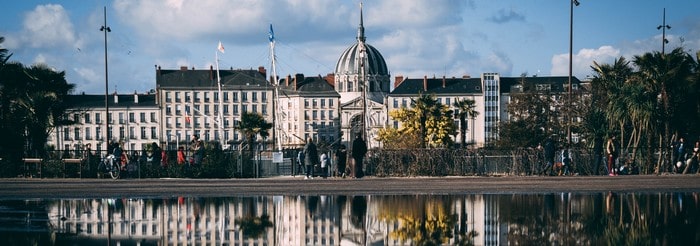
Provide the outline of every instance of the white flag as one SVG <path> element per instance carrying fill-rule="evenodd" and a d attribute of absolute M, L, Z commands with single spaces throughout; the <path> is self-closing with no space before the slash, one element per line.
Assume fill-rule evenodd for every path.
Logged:
<path fill-rule="evenodd" d="M 223 45 L 219 40 L 218 47 L 217 49 L 222 53 L 225 53 L 225 50 Z"/>

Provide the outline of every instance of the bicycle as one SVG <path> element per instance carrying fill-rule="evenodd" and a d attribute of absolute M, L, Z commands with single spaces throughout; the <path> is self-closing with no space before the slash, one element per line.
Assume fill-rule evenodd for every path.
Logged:
<path fill-rule="evenodd" d="M 100 164 L 102 173 L 109 173 L 112 179 L 117 179 L 120 177 L 121 171 L 121 167 L 119 164 L 119 162 L 113 154 L 110 154 L 103 159 Z"/>

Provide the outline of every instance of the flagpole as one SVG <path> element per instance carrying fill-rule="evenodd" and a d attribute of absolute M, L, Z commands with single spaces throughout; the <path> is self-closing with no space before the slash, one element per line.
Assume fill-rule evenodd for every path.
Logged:
<path fill-rule="evenodd" d="M 278 100 L 279 92 L 279 87 L 277 79 L 276 66 L 276 62 L 274 50 L 275 45 L 274 34 L 272 27 L 272 24 L 270 24 L 269 38 L 270 44 L 271 61 L 272 75 L 272 80 L 271 82 L 274 88 L 273 103 L 273 128 L 274 126 L 273 134 L 273 138 L 277 146 L 278 153 L 282 151 L 280 136 L 281 129 L 279 129 L 279 104 Z"/>
<path fill-rule="evenodd" d="M 223 97 L 222 99 L 221 81 L 219 69 L 219 65 L 218 52 L 220 49 L 223 53 L 223 47 L 221 43 L 222 42 L 219 42 L 219 46 L 217 47 L 217 51 L 215 51 L 215 59 L 217 75 L 217 80 L 219 104 L 219 110 L 217 116 L 217 124 L 220 130 L 219 131 L 218 135 L 221 145 L 222 149 L 226 143 L 226 142 L 223 138 L 223 133 L 224 129 L 222 119 L 223 104 L 222 103 Z"/>

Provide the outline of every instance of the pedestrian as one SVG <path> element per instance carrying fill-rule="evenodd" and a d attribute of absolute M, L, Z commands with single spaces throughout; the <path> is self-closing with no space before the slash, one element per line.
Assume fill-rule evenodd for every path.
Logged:
<path fill-rule="evenodd" d="M 161 167 L 166 168 L 167 168 L 168 164 L 168 157 L 167 153 L 165 149 L 161 149 Z"/>
<path fill-rule="evenodd" d="M 321 165 L 322 176 L 324 179 L 327 178 L 328 174 L 328 168 L 330 164 L 328 156 L 325 152 L 321 154 L 320 167 Z"/>
<path fill-rule="evenodd" d="M 151 145 L 150 156 L 151 154 L 151 165 L 155 166 L 161 164 L 162 156 L 161 149 L 156 142 L 152 142 Z"/>
<path fill-rule="evenodd" d="M 553 174 L 553 167 L 554 163 L 555 153 L 556 152 L 553 140 L 549 137 L 545 142 L 543 149 L 544 149 L 544 156 L 546 164 L 545 168 L 542 170 L 541 175 L 547 173 L 547 175 L 552 176 Z"/>
<path fill-rule="evenodd" d="M 607 165 L 608 175 L 611 176 L 616 176 L 617 174 L 616 170 L 615 169 L 615 163 L 618 157 L 619 151 L 619 146 L 616 140 L 616 135 L 612 135 L 608 140 L 606 144 L 606 152 L 608 161 Z"/>
<path fill-rule="evenodd" d="M 339 149 L 335 152 L 337 167 L 337 175 L 341 177 L 345 178 L 346 174 L 345 172 L 346 168 L 347 154 L 346 146 L 344 145 L 340 145 Z"/>
<path fill-rule="evenodd" d="M 318 155 L 317 148 L 312 138 L 308 138 L 307 142 L 304 148 L 304 154 L 305 158 L 304 160 L 306 168 L 306 175 L 305 179 L 313 179 L 313 169 L 316 164 L 318 164 Z"/>
<path fill-rule="evenodd" d="M 692 170 L 698 168 L 697 166 L 698 166 L 700 158 L 700 140 L 696 141 L 692 150 L 692 154 L 690 158 L 686 161 L 686 166 L 683 172 L 683 174 L 687 174 L 688 172 L 692 172 Z"/>
<path fill-rule="evenodd" d="M 358 133 L 353 143 L 351 152 L 354 162 L 354 178 L 361 178 L 364 176 L 363 169 L 363 159 L 367 151 L 367 147 L 366 142 L 362 139 L 362 135 Z"/>
<path fill-rule="evenodd" d="M 597 136 L 594 138 L 593 147 L 594 168 L 594 174 L 596 175 L 600 175 L 599 170 L 602 163 L 603 155 L 603 140 L 601 136 Z"/>
<path fill-rule="evenodd" d="M 675 163 L 675 166 L 676 172 L 680 172 L 680 168 L 685 164 L 685 159 L 687 146 L 685 145 L 684 138 L 680 137 L 678 142 L 674 144 L 674 151 L 675 157 L 673 163 Z"/>
<path fill-rule="evenodd" d="M 203 161 L 204 149 L 203 143 L 201 139 L 199 139 L 198 135 L 193 135 L 192 138 L 193 138 L 191 142 L 192 149 L 193 159 L 192 163 L 195 165 L 201 165 L 202 161 Z"/>
<path fill-rule="evenodd" d="M 562 150 L 561 158 L 562 164 L 562 166 L 563 172 L 560 168 L 559 175 L 569 175 L 569 170 L 572 160 L 570 150 L 567 148 L 566 148 Z"/>
<path fill-rule="evenodd" d="M 180 146 L 177 151 L 177 161 L 178 165 L 182 165 L 185 164 L 186 160 L 184 151 L 184 147 Z"/>
<path fill-rule="evenodd" d="M 305 166 L 304 161 L 305 163 L 305 157 L 303 148 L 299 150 L 298 149 L 297 159 L 298 169 L 297 169 L 299 173 L 304 172 L 305 172 Z"/>

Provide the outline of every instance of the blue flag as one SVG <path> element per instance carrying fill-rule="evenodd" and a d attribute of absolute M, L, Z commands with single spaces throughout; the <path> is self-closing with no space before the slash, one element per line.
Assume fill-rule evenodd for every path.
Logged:
<path fill-rule="evenodd" d="M 270 24 L 269 35 L 269 41 L 272 42 L 274 41 L 274 34 L 272 24 Z"/>

